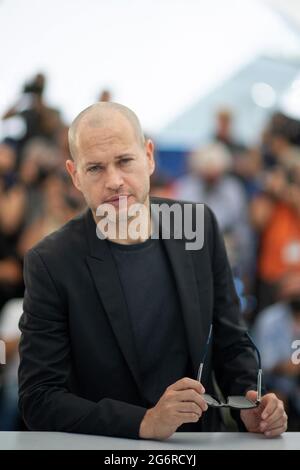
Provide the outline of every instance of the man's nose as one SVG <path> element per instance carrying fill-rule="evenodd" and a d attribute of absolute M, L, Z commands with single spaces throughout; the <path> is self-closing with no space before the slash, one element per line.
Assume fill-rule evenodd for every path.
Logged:
<path fill-rule="evenodd" d="M 119 168 L 112 167 L 111 168 L 107 168 L 106 181 L 106 188 L 115 191 L 119 189 L 123 184 L 124 183 L 122 173 Z"/>

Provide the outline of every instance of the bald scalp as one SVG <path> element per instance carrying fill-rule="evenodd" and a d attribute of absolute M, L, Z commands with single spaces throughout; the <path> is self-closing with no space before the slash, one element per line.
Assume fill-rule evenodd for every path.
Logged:
<path fill-rule="evenodd" d="M 108 102 L 98 102 L 83 110 L 73 121 L 69 129 L 68 136 L 70 152 L 73 160 L 76 160 L 80 133 L 83 132 L 86 127 L 102 129 L 106 127 L 117 118 L 121 116 L 127 120 L 131 126 L 136 136 L 138 143 L 143 147 L 145 143 L 145 138 L 138 118 L 134 112 L 125 106 L 118 103 Z"/>

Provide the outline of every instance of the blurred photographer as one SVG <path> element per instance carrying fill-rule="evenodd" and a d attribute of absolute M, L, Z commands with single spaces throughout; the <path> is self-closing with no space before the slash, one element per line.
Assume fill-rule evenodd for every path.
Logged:
<path fill-rule="evenodd" d="M 253 225 L 256 229 L 259 237 L 258 260 L 258 302 L 260 310 L 276 302 L 278 285 L 282 277 L 289 272 L 300 273 L 300 161 L 294 160 L 288 169 L 277 166 L 273 171 L 266 174 L 264 184 L 264 191 L 252 201 L 250 210 Z"/>
<path fill-rule="evenodd" d="M 1 119 L 5 120 L 17 116 L 21 118 L 23 126 L 23 134 L 14 139 L 18 152 L 18 165 L 22 154 L 23 148 L 27 141 L 34 137 L 43 137 L 48 139 L 51 141 L 55 141 L 56 135 L 62 124 L 59 111 L 46 105 L 43 98 L 45 88 L 46 80 L 45 76 L 40 73 L 34 77 L 32 81 L 28 82 L 23 86 L 22 95 L 15 105 L 8 109 Z"/>

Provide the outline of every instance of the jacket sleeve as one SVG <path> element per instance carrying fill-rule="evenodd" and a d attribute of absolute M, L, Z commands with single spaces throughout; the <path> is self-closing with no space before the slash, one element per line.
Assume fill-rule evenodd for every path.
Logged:
<path fill-rule="evenodd" d="M 217 382 L 224 396 L 235 395 L 245 395 L 248 390 L 257 390 L 257 385 L 258 361 L 257 362 L 256 353 L 246 334 L 247 329 L 242 317 L 240 302 L 235 289 L 232 272 L 229 264 L 223 239 L 221 234 L 214 213 L 209 210 L 210 218 L 210 240 L 214 285 L 214 309 L 213 332 L 213 366 Z M 234 411 L 232 414 L 242 431 L 246 429 L 239 420 L 239 412 Z"/>
<path fill-rule="evenodd" d="M 21 332 L 19 378 L 19 405 L 22 416 L 29 430 L 38 431 L 58 431 L 124 437 L 138 439 L 140 424 L 146 412 L 145 408 L 112 399 L 105 398 L 97 402 L 93 402 L 71 393 L 67 386 L 71 371 L 71 352 L 68 325 L 67 305 L 58 291 L 45 263 L 37 251 L 32 250 L 25 256 L 24 270 L 25 292 L 22 317 L 19 325 Z"/>

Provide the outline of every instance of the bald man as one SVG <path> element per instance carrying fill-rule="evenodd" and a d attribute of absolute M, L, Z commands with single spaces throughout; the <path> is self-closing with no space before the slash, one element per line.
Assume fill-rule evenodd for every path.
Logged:
<path fill-rule="evenodd" d="M 277 435 L 285 431 L 287 419 L 281 402 L 272 394 L 265 394 L 257 404 L 257 361 L 240 316 L 239 305 L 225 251 L 213 213 L 206 207 L 204 213 L 204 243 L 201 249 L 187 250 L 186 231 L 179 239 L 172 228 L 154 218 L 153 205 L 173 207 L 174 200 L 149 198 L 150 176 L 154 170 L 153 142 L 145 139 L 138 119 L 132 111 L 119 104 L 102 102 L 87 108 L 73 122 L 68 133 L 72 158 L 65 164 L 76 188 L 83 193 L 88 207 L 87 211 L 44 239 L 26 255 L 24 270 L 25 285 L 24 312 L 20 322 L 21 331 L 19 381 L 19 404 L 25 422 L 30 430 L 61 431 L 133 438 L 166 439 L 176 431 L 219 431 L 224 429 L 218 409 L 211 406 L 209 395 L 214 394 L 213 373 L 224 395 L 246 396 L 247 409 L 236 409 L 233 414 L 240 429 Z M 214 328 L 211 342 L 207 341 L 212 324 Z M 138 217 L 140 229 L 132 229 Z M 178 207 L 184 211 L 184 203 L 178 201 Z M 160 236 L 153 237 L 155 225 Z M 196 214 L 196 205 L 192 205 L 192 215 Z M 197 372 L 201 363 L 201 377 Z"/>

